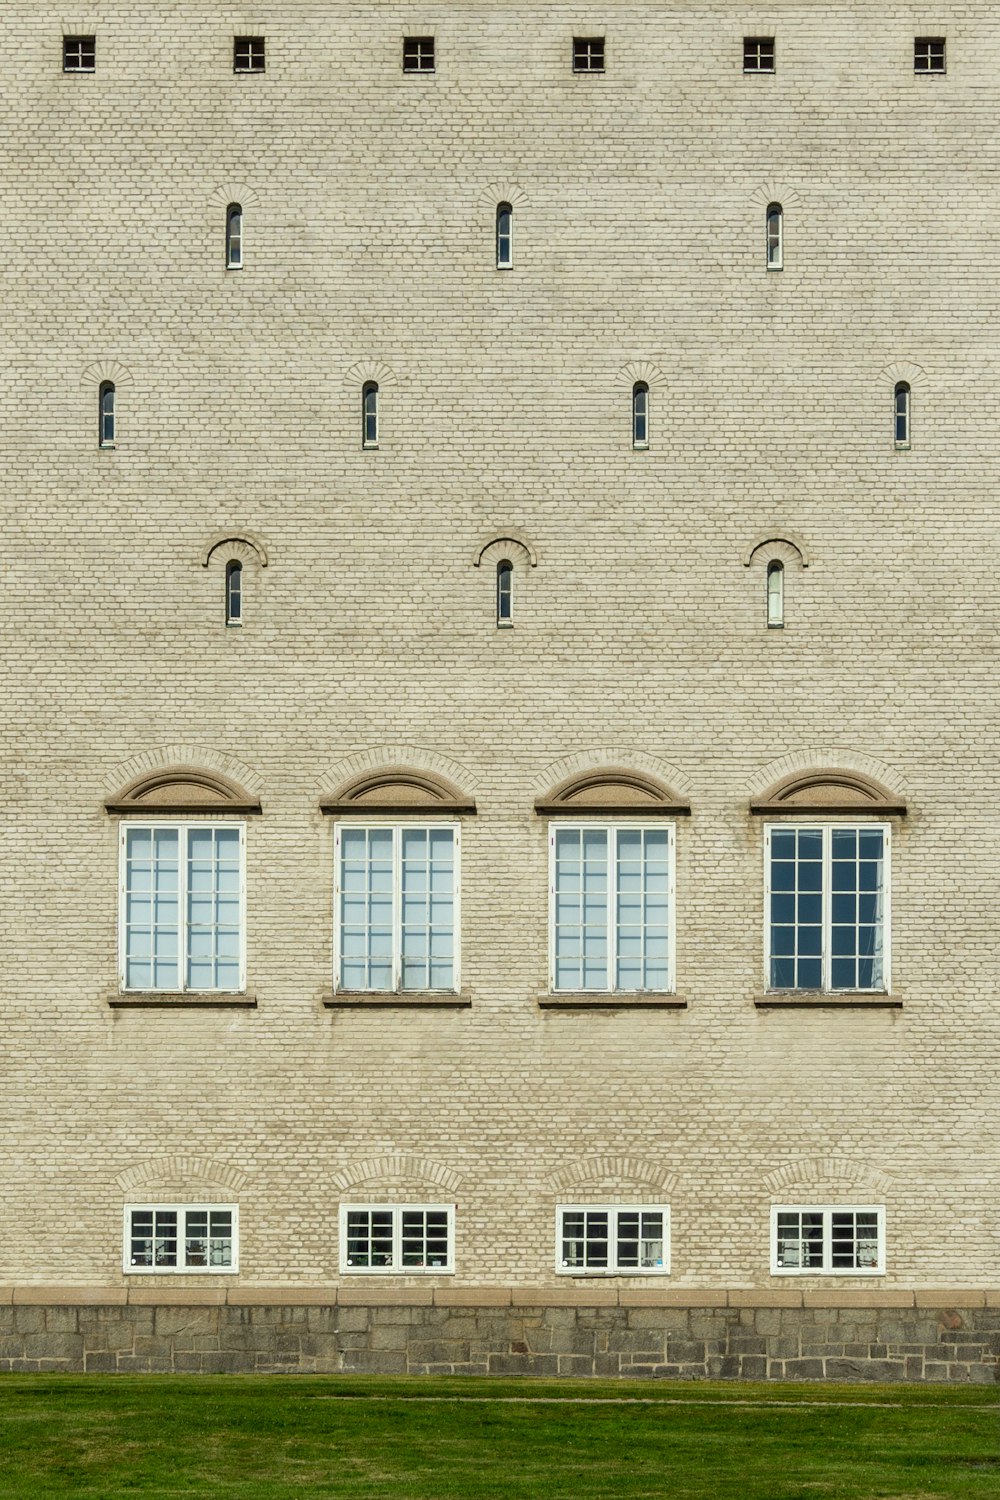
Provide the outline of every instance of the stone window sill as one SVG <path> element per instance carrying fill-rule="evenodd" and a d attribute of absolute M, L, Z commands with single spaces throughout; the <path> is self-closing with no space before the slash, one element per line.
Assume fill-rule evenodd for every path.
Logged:
<path fill-rule="evenodd" d="M 567 991 L 563 992 L 548 992 L 537 997 L 538 1006 L 543 1009 L 671 1009 L 678 1010 L 687 1008 L 687 999 L 672 993 L 646 992 L 576 992 Z"/>
<path fill-rule="evenodd" d="M 357 1009 L 376 1008 L 455 1009 L 472 1007 L 471 992 L 408 991 L 404 992 L 366 992 L 339 991 L 324 993 L 321 1000 L 325 1009 Z"/>
<path fill-rule="evenodd" d="M 106 997 L 108 1006 L 115 1009 L 145 1008 L 162 1009 L 257 1009 L 257 997 L 253 994 L 242 992 L 151 992 L 116 992 Z"/>
<path fill-rule="evenodd" d="M 902 1007 L 903 999 L 899 993 L 840 992 L 834 993 L 802 990 L 767 992 L 754 996 L 754 1006 L 759 1009 L 782 1008 L 810 1009 L 815 1008 L 877 1009 L 897 1009 Z"/>

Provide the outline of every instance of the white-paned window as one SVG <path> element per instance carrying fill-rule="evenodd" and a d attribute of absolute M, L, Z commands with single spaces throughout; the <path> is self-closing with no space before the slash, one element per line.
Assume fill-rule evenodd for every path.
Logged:
<path fill-rule="evenodd" d="M 557 1271 L 566 1274 L 620 1274 L 653 1275 L 669 1273 L 669 1207 L 660 1204 L 611 1206 L 561 1205 L 556 1210 Z"/>
<path fill-rule="evenodd" d="M 497 205 L 496 216 L 496 264 L 498 269 L 511 269 L 513 264 L 512 251 L 512 207 L 509 203 L 503 202 Z"/>
<path fill-rule="evenodd" d="M 769 983 L 771 990 L 883 991 L 889 988 L 889 854 L 890 832 L 888 825 L 823 825 L 786 823 L 765 829 Z"/>
<path fill-rule="evenodd" d="M 63 70 L 67 72 L 96 71 L 96 35 L 63 35 Z"/>
<path fill-rule="evenodd" d="M 243 267 L 243 207 L 237 203 L 232 203 L 227 206 L 226 217 L 226 269 L 239 269 Z"/>
<path fill-rule="evenodd" d="M 362 426 L 363 448 L 374 449 L 378 447 L 379 440 L 378 400 L 379 390 L 377 382 L 369 381 L 364 384 L 362 390 Z"/>
<path fill-rule="evenodd" d="M 894 390 L 894 444 L 897 449 L 910 448 L 911 402 L 911 388 L 907 382 L 898 382 Z"/>
<path fill-rule="evenodd" d="M 234 1205 L 213 1205 L 144 1204 L 126 1206 L 124 1213 L 124 1271 L 131 1273 L 232 1273 L 238 1271 L 238 1207 Z"/>
<path fill-rule="evenodd" d="M 455 1211 L 453 1205 L 340 1205 L 340 1268 L 342 1272 L 391 1273 L 450 1273 L 454 1271 L 454 1241 Z"/>
<path fill-rule="evenodd" d="M 775 69 L 775 37 L 746 36 L 743 40 L 743 71 L 747 73 L 773 73 Z"/>
<path fill-rule="evenodd" d="M 872 1205 L 857 1206 L 780 1205 L 772 1207 L 772 1274 L 883 1274 L 885 1269 L 885 1216 L 883 1207 Z"/>
<path fill-rule="evenodd" d="M 779 203 L 774 202 L 769 205 L 766 212 L 766 266 L 769 271 L 779 271 L 783 269 L 783 210 Z"/>
<path fill-rule="evenodd" d="M 551 988 L 556 991 L 670 991 L 673 986 L 673 859 L 674 831 L 671 823 L 652 826 L 586 823 L 577 825 L 554 824 L 550 829 L 550 916 Z"/>
<path fill-rule="evenodd" d="M 498 628 L 511 628 L 513 624 L 513 564 L 508 560 L 501 560 L 497 566 L 496 589 L 496 621 Z"/>
<path fill-rule="evenodd" d="M 120 922 L 120 977 L 123 990 L 182 991 L 241 991 L 244 987 L 245 883 L 244 876 L 245 827 L 241 824 L 214 825 L 206 822 L 135 824 L 126 821 L 121 827 Z"/>
<path fill-rule="evenodd" d="M 336 852 L 335 920 L 337 953 L 337 989 L 349 991 L 452 991 L 458 989 L 459 826 L 447 823 L 421 825 L 405 823 L 368 826 L 338 825 L 335 832 Z"/>
<path fill-rule="evenodd" d="M 106 381 L 101 383 L 99 390 L 99 446 L 104 447 L 114 447 L 116 439 L 116 388 L 112 382 Z"/>
<path fill-rule="evenodd" d="M 779 629 L 784 627 L 784 566 L 780 561 L 774 560 L 768 564 L 766 579 L 767 623 L 768 629 Z"/>
<path fill-rule="evenodd" d="M 225 578 L 226 624 L 230 626 L 242 626 L 242 565 L 239 561 L 233 560 L 227 564 Z"/>
<path fill-rule="evenodd" d="M 946 38 L 919 36 L 914 38 L 914 73 L 944 73 L 946 69 Z"/>

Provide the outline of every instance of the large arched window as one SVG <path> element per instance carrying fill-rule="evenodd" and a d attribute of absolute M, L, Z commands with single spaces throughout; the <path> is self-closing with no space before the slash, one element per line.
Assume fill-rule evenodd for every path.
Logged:
<path fill-rule="evenodd" d="M 649 386 L 645 381 L 639 381 L 634 384 L 632 390 L 632 448 L 643 449 L 648 448 Z"/>
<path fill-rule="evenodd" d="M 766 265 L 768 271 L 778 271 L 783 269 L 783 212 L 781 204 L 773 202 L 767 206 L 766 217 Z"/>
<path fill-rule="evenodd" d="M 227 206 L 226 217 L 226 269 L 239 269 L 243 267 L 243 211 L 240 203 L 232 203 Z"/>
<path fill-rule="evenodd" d="M 775 560 L 769 563 L 767 571 L 767 625 L 769 629 L 783 628 L 784 622 L 784 566 L 781 561 Z"/>
<path fill-rule="evenodd" d="M 379 388 L 377 382 L 369 381 L 364 384 L 362 391 L 363 447 L 369 449 L 377 448 L 379 440 L 378 419 L 378 394 Z"/>
<path fill-rule="evenodd" d="M 513 624 L 513 566 L 509 560 L 501 560 L 497 566 L 496 599 L 496 622 L 498 628 L 510 628 Z"/>
<path fill-rule="evenodd" d="M 225 584 L 225 617 L 227 626 L 238 626 L 242 624 L 242 565 L 239 561 L 233 560 L 226 565 Z"/>
<path fill-rule="evenodd" d="M 99 387 L 99 446 L 104 447 L 114 447 L 116 439 L 116 389 L 114 383 L 105 380 Z"/>
<path fill-rule="evenodd" d="M 896 448 L 909 448 L 911 439 L 911 388 L 907 382 L 900 382 L 895 385 L 894 396 L 894 444 Z"/>
<path fill-rule="evenodd" d="M 512 223 L 512 207 L 510 203 L 502 202 L 497 206 L 496 215 L 496 264 L 498 269 L 511 269 L 513 264 Z"/>

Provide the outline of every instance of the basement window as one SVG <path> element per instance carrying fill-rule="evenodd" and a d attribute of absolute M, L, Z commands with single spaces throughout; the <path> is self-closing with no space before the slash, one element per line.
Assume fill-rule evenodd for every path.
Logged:
<path fill-rule="evenodd" d="M 566 1205 L 557 1207 L 557 1272 L 564 1274 L 656 1274 L 669 1274 L 669 1208 L 664 1205 L 634 1205 L 618 1206 Z"/>
<path fill-rule="evenodd" d="M 342 1273 L 360 1272 L 389 1274 L 452 1273 L 454 1269 L 454 1205 L 342 1205 L 340 1212 L 340 1267 Z"/>
<path fill-rule="evenodd" d="M 779 1205 L 772 1208 L 772 1274 L 883 1274 L 885 1270 L 884 1207 L 872 1205 L 859 1206 Z"/>
<path fill-rule="evenodd" d="M 238 1271 L 238 1208 L 233 1205 L 201 1205 L 147 1204 L 126 1206 L 124 1213 L 124 1269 L 126 1273 L 231 1273 Z"/>

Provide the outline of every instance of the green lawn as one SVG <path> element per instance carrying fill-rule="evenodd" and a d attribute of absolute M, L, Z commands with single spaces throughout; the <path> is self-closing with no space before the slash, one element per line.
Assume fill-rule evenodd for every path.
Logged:
<path fill-rule="evenodd" d="M 1000 1403 L 996 1387 L 937 1387 L 564 1382 L 288 1377 L 80 1377 L 0 1376 L 0 1497 L 4 1500 L 42 1500 L 59 1495 L 80 1500 L 188 1495 L 204 1500 L 342 1497 L 385 1500 L 654 1500 L 952 1500 L 1000 1497 Z"/>

